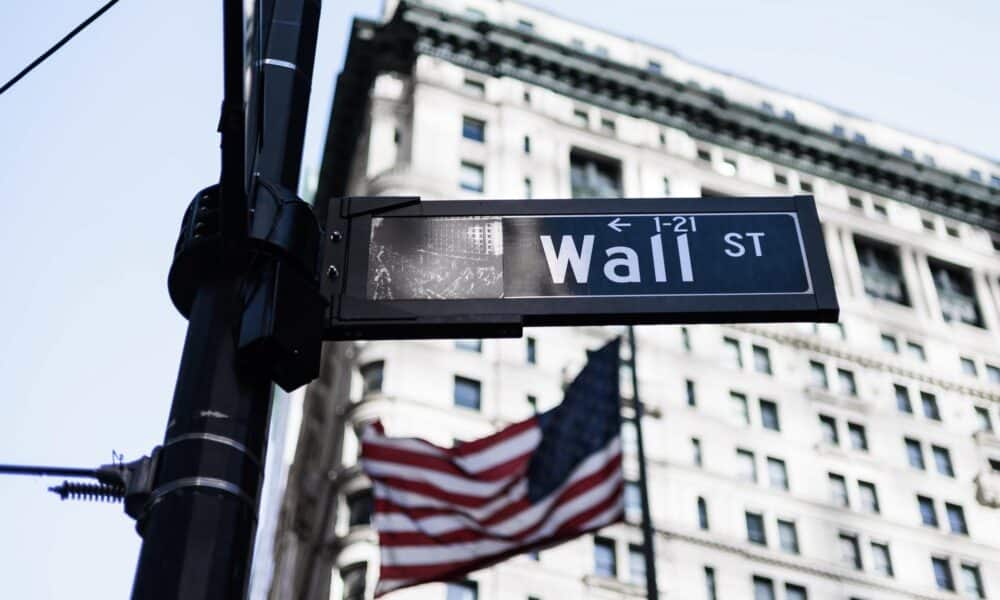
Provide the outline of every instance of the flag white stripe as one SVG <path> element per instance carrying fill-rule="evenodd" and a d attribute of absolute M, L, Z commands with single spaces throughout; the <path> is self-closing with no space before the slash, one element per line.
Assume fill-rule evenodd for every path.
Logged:
<path fill-rule="evenodd" d="M 527 484 L 526 480 L 519 481 L 512 486 L 508 493 L 499 496 L 494 500 L 478 508 L 461 507 L 451 502 L 430 496 L 393 487 L 373 479 L 374 496 L 378 499 L 386 499 L 399 506 L 409 508 L 439 508 L 450 509 L 465 515 L 474 520 L 479 521 L 487 519 L 504 507 L 523 498 L 527 492 Z M 383 513 L 376 513 L 374 518 L 377 520 Z M 378 529 L 377 521 L 374 525 Z"/>
<path fill-rule="evenodd" d="M 536 426 L 478 451 L 464 456 L 454 455 L 437 449 L 422 442 L 408 438 L 391 438 L 377 433 L 371 428 L 365 431 L 362 438 L 365 443 L 431 456 L 451 461 L 462 470 L 473 475 L 503 464 L 532 452 L 541 441 L 541 430 Z"/>
<path fill-rule="evenodd" d="M 426 468 L 381 460 L 362 459 L 363 470 L 371 477 L 393 477 L 409 481 L 425 483 L 440 489 L 444 493 L 457 494 L 482 498 L 487 498 L 495 495 L 512 482 L 523 475 L 519 473 L 496 481 L 483 481 L 450 474 L 430 468 Z"/>
<path fill-rule="evenodd" d="M 582 530 L 589 530 L 609 524 L 617 519 L 624 509 L 624 502 L 622 500 L 588 521 L 579 528 Z"/>
<path fill-rule="evenodd" d="M 502 553 L 509 550 L 553 535 L 563 524 L 606 499 L 609 494 L 606 489 L 602 489 L 603 495 L 585 495 L 564 504 L 555 510 L 541 527 L 521 541 L 484 540 L 431 546 L 382 546 L 381 551 L 382 564 L 388 566 L 424 566 L 436 564 L 474 560 Z M 621 481 L 621 473 L 617 472 L 611 479 L 616 483 Z M 609 492 L 616 494 L 616 486 Z"/>
<path fill-rule="evenodd" d="M 620 437 L 616 437 L 602 450 L 590 456 L 575 469 L 564 483 L 543 499 L 506 520 L 489 527 L 480 526 L 477 520 L 456 515 L 440 515 L 415 519 L 400 513 L 379 513 L 374 516 L 374 525 L 378 531 L 393 532 L 404 532 L 419 531 L 433 536 L 468 528 L 483 532 L 488 535 L 509 536 L 535 525 L 542 519 L 561 493 L 580 480 L 592 475 L 607 465 L 608 461 L 620 452 L 621 444 Z M 604 487 L 609 485 L 606 479 L 598 487 Z"/>

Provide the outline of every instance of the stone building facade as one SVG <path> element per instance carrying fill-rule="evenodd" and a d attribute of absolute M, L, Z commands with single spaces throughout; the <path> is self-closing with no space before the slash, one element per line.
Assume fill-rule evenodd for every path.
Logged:
<path fill-rule="evenodd" d="M 609 34 L 513 1 L 388 2 L 382 21 L 355 21 L 345 66 L 339 77 L 316 198 L 350 195 L 419 195 L 429 201 L 463 198 L 657 197 L 752 195 L 815 194 L 843 314 L 837 324 L 638 327 L 638 377 L 648 413 L 644 423 L 660 590 L 664 598 L 740 600 L 1000 598 L 1000 246 L 1000 163 L 692 63 L 670 51 Z M 321 379 L 309 387 L 275 541 L 272 599 L 371 598 L 378 571 L 377 536 L 369 526 L 370 486 L 356 463 L 358 426 L 378 416 L 391 435 L 417 435 L 443 445 L 477 437 L 559 403 L 563 384 L 583 365 L 584 351 L 621 332 L 614 328 L 530 329 L 522 339 L 328 344 Z M 430 584 L 394 593 L 393 598 L 468 600 L 643 597 L 636 487 L 627 490 L 628 523 L 473 574 L 464 582 Z M 626 476 L 635 479 L 634 432 L 625 428 Z"/>

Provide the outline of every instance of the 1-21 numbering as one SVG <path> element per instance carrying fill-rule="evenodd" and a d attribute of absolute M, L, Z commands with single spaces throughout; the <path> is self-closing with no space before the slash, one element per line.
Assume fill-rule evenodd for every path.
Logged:
<path fill-rule="evenodd" d="M 654 217 L 654 224 L 658 233 L 664 230 L 676 233 L 680 233 L 697 232 L 697 225 L 695 216 L 675 216 L 671 217 Z"/>

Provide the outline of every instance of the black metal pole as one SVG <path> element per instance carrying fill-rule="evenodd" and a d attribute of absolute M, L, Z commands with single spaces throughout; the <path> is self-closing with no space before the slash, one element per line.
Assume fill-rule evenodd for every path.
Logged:
<path fill-rule="evenodd" d="M 636 344 L 634 328 L 631 324 L 628 328 L 628 338 L 630 354 L 629 359 L 633 392 L 633 420 L 636 432 L 636 436 L 639 470 L 639 481 L 642 515 L 643 551 L 646 570 L 646 592 L 647 600 L 658 600 L 658 590 L 655 560 L 654 533 L 649 504 L 647 469 L 644 447 L 642 428 L 643 405 L 640 397 L 636 363 Z"/>
<path fill-rule="evenodd" d="M 207 259 L 197 261 L 196 277 L 183 279 L 181 285 L 193 280 L 186 309 L 189 323 L 170 415 L 149 500 L 136 524 L 143 540 L 132 592 L 133 599 L 212 600 L 244 598 L 247 593 L 270 415 L 271 366 L 248 360 L 240 351 L 240 333 L 249 282 L 258 282 L 264 260 L 252 260 L 247 234 L 252 231 L 246 192 L 259 177 L 272 186 L 297 187 L 319 17 L 319 0 L 258 0 L 254 19 L 266 19 L 265 55 L 249 52 L 261 66 L 257 73 L 260 125 L 269 135 L 247 139 L 243 84 L 245 71 L 244 0 L 224 0 L 224 97 L 220 129 L 222 136 L 222 166 L 218 191 L 205 190 L 193 205 L 192 220 L 218 205 L 221 243 L 214 252 L 195 232 L 185 242 Z"/>

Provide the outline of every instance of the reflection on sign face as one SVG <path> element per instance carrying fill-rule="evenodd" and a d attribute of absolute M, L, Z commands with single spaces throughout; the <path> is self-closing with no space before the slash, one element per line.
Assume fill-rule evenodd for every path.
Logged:
<path fill-rule="evenodd" d="M 633 215 L 570 215 L 466 217 L 374 217 L 369 252 L 367 297 L 372 300 L 541 298 L 546 297 L 600 297 L 631 296 L 808 294 L 812 292 L 799 225 L 795 212 Z"/>

